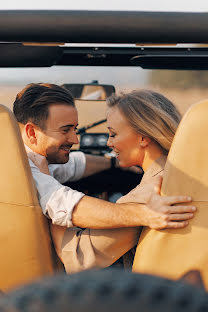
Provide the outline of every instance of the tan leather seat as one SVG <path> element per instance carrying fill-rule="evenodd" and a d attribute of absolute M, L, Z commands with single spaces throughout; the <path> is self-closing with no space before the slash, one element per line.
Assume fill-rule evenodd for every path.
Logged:
<path fill-rule="evenodd" d="M 195 205 L 197 209 L 196 215 L 186 228 L 178 230 L 171 229 L 158 231 L 145 228 L 142 232 L 137 249 L 133 266 L 133 271 L 143 273 L 147 273 L 173 279 L 179 279 L 188 272 L 195 270 L 200 271 L 207 290 L 208 290 L 208 138 L 208 100 L 196 104 L 191 107 L 184 116 L 175 135 L 174 140 L 169 153 L 164 172 L 164 176 L 162 188 L 162 194 L 167 196 L 174 195 L 191 195 L 194 202 L 190 205 Z"/>
<path fill-rule="evenodd" d="M 31 173 L 18 125 L 12 112 L 4 106 L 0 104 L 0 142 L 1 146 L 0 159 L 0 254 L 0 290 L 6 291 L 10 289 L 46 275 L 53 274 L 57 267 L 53 257 L 53 251 L 48 228 L 48 221 L 43 215 L 37 199 L 36 192 Z"/>

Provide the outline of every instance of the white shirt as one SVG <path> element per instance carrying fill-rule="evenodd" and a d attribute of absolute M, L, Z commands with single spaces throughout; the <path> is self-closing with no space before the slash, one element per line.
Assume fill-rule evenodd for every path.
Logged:
<path fill-rule="evenodd" d="M 61 183 L 68 181 L 75 181 L 80 179 L 83 175 L 85 169 L 86 163 L 86 159 L 84 153 L 80 152 L 72 152 L 70 154 L 69 161 L 65 164 L 48 165 L 49 169 L 51 175 L 46 174 L 42 173 L 36 165 L 29 159 L 29 161 L 33 177 L 35 181 L 38 193 L 40 205 L 44 214 L 51 219 L 53 224 L 61 225 L 62 226 L 73 227 L 72 220 L 72 212 L 75 206 L 79 201 L 85 194 L 72 189 L 70 187 L 64 186 Z M 26 148 L 27 152 L 31 149 Z M 39 155 L 40 158 L 44 156 Z M 38 157 L 38 154 L 35 155 Z"/>

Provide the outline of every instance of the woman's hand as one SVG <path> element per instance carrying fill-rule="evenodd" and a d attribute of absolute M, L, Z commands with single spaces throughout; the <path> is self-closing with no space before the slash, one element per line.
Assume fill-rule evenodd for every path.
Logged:
<path fill-rule="evenodd" d="M 148 209 L 147 214 L 147 220 L 146 225 L 153 229 L 178 228 L 183 228 L 188 225 L 188 220 L 194 218 L 194 212 L 196 211 L 196 207 L 192 206 L 179 205 L 175 206 L 173 205 L 183 203 L 189 203 L 192 201 L 191 197 L 185 196 L 166 196 L 162 197 L 160 194 L 162 181 L 162 177 L 160 176 L 157 181 L 155 185 L 151 196 L 149 200 L 145 209 Z"/>

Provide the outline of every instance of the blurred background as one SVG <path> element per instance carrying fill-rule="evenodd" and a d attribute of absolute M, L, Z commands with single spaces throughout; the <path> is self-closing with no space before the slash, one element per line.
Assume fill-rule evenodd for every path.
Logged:
<path fill-rule="evenodd" d="M 144 70 L 140 68 L 127 67 L 123 68 L 116 67 L 69 67 L 61 67 L 55 66 L 50 68 L 0 68 L 0 103 L 6 105 L 11 108 L 16 95 L 26 84 L 33 82 L 47 82 L 59 84 L 74 83 L 89 83 L 93 80 L 97 80 L 101 84 L 111 84 L 115 86 L 116 92 L 127 91 L 138 88 L 147 88 L 154 89 L 161 92 L 172 100 L 177 106 L 182 114 L 184 113 L 190 105 L 200 100 L 208 97 L 208 71 L 194 71 Z M 1 10 L 19 9 L 35 9 L 88 10 L 110 10 L 165 11 L 183 11 L 204 12 L 208 11 L 208 0 L 202 0 L 195 1 L 189 0 L 177 0 L 173 1 L 169 0 L 148 0 L 144 1 L 132 0 L 124 1 L 118 0 L 104 1 L 84 0 L 68 1 L 60 0 L 56 2 L 36 0 L 35 2 L 20 0 L 18 2 L 9 0 L 4 4 L 1 0 L 0 7 Z"/>

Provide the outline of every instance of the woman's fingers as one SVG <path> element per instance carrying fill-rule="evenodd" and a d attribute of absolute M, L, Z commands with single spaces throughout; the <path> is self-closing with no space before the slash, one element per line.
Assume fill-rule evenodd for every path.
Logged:
<path fill-rule="evenodd" d="M 194 214 L 192 213 L 185 213 L 183 214 L 172 214 L 168 215 L 168 220 L 171 221 L 183 221 L 188 220 L 192 218 L 193 218 Z"/>

